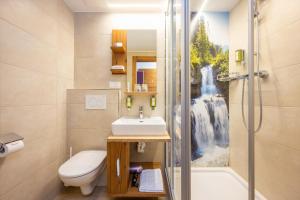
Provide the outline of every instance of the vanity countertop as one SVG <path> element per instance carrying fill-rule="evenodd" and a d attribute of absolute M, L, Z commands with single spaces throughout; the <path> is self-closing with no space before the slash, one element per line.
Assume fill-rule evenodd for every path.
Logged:
<path fill-rule="evenodd" d="M 130 136 L 122 135 L 112 135 L 107 138 L 108 142 L 167 142 L 171 140 L 171 138 L 167 131 L 164 135 L 152 135 L 154 136 L 148 135 L 134 135 Z"/>

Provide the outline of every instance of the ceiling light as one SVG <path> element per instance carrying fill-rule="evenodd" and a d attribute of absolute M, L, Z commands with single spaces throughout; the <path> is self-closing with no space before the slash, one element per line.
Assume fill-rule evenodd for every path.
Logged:
<path fill-rule="evenodd" d="M 159 4 L 112 4 L 108 3 L 107 6 L 110 8 L 159 8 L 163 6 Z"/>

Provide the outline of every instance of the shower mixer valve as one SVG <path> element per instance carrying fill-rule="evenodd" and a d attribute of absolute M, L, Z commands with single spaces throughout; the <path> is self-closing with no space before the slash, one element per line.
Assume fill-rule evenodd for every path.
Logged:
<path fill-rule="evenodd" d="M 235 80 L 237 80 L 248 79 L 249 75 L 250 74 L 244 74 L 242 75 L 237 72 L 231 72 L 233 73 L 223 74 L 218 74 L 217 76 L 217 80 L 223 82 L 229 82 Z M 254 72 L 254 76 L 257 76 L 261 78 L 267 78 L 269 75 L 268 71 L 264 70 L 260 70 L 259 72 Z"/>

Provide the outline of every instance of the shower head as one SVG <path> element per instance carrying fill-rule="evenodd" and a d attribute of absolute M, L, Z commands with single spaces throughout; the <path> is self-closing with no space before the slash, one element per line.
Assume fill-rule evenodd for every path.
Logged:
<path fill-rule="evenodd" d="M 258 5 L 263 2 L 267 0 L 255 0 L 253 1 L 254 7 L 254 17 L 258 17 L 260 13 L 258 11 Z"/>
<path fill-rule="evenodd" d="M 259 16 L 258 7 L 258 1 L 260 0 L 254 0 L 254 18 L 255 18 Z"/>

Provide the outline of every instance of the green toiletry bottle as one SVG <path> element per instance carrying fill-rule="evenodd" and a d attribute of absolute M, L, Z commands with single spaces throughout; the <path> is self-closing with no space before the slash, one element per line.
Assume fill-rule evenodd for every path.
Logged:
<path fill-rule="evenodd" d="M 131 96 L 127 96 L 126 101 L 126 105 L 127 109 L 131 109 L 132 105 L 132 97 Z"/>
<path fill-rule="evenodd" d="M 151 96 L 150 101 L 150 106 L 152 109 L 153 111 L 155 109 L 156 105 L 156 97 L 155 96 Z"/>

